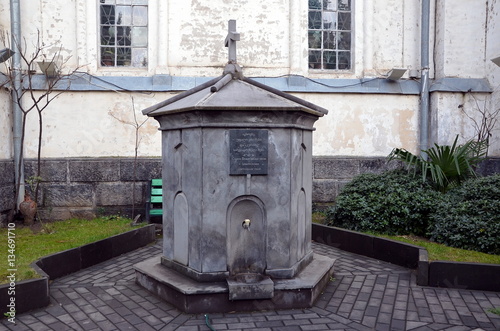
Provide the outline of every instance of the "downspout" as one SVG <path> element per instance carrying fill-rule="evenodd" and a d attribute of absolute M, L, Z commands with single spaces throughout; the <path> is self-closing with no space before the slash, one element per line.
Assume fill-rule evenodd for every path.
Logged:
<path fill-rule="evenodd" d="M 20 10 L 20 0 L 10 0 L 11 32 L 11 43 L 15 52 L 12 58 L 13 84 L 11 93 L 12 95 L 13 129 L 13 141 L 16 195 L 16 201 L 15 210 L 17 211 L 20 203 L 24 198 L 24 165 L 22 155 L 22 147 L 21 143 L 22 135 L 22 123 L 23 119 L 22 112 L 17 100 L 17 96 L 20 96 L 22 91 L 21 78 L 21 33 Z M 20 183 L 19 187 L 16 186 Z"/>
<path fill-rule="evenodd" d="M 428 149 L 429 125 L 429 107 L 430 103 L 429 99 L 430 95 L 429 90 L 429 38 L 430 6 L 430 0 L 422 0 L 421 9 L 421 82 L 420 105 L 420 151 Z M 426 154 L 421 156 L 426 158 Z"/>

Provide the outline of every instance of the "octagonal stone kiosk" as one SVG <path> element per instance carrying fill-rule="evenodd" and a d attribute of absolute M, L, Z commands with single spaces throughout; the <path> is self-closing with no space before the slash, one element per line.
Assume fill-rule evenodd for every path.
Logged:
<path fill-rule="evenodd" d="M 244 77 L 239 66 L 229 62 L 222 76 L 142 111 L 158 121 L 162 132 L 163 190 L 163 254 L 135 265 L 138 284 L 187 313 L 219 312 L 310 307 L 332 275 L 333 259 L 312 253 L 311 245 L 312 173 L 312 134 L 314 121 L 326 114 L 327 110 Z"/>

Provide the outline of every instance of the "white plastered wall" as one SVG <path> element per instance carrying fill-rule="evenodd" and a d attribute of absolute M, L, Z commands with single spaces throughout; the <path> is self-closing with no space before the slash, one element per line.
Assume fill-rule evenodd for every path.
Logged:
<path fill-rule="evenodd" d="M 42 158 L 77 157 L 101 157 L 134 156 L 136 140 L 136 127 L 142 124 L 138 131 L 139 145 L 138 156 L 157 156 L 161 154 L 161 141 L 157 122 L 153 119 L 142 115 L 141 110 L 156 102 L 167 98 L 171 95 L 166 93 L 161 95 L 133 94 L 124 93 L 108 92 L 100 93 L 76 92 L 67 92 L 54 100 L 50 107 L 43 111 L 44 128 L 43 133 Z M 38 142 L 38 114 L 34 111 L 29 113 L 26 131 L 25 152 L 25 158 L 31 158 L 36 157 Z"/>
<path fill-rule="evenodd" d="M 500 66 L 494 64 L 491 60 L 492 59 L 500 57 L 500 0 L 490 0 L 488 3 L 486 35 L 487 39 L 486 48 L 486 71 L 487 77 L 493 89 L 491 96 L 487 105 L 488 109 L 492 114 L 500 109 Z M 498 121 L 492 135 L 491 140 L 489 155 L 493 155 L 500 156 L 500 114 L 499 112 L 496 118 Z"/>
<path fill-rule="evenodd" d="M 441 93 L 433 93 L 431 100 L 432 107 L 431 114 L 433 125 L 433 141 L 439 144 L 451 144 L 458 134 L 459 137 L 458 142 L 463 143 L 468 140 L 475 139 L 482 122 L 482 112 L 486 111 L 491 102 L 491 95 L 484 93 L 477 93 L 473 94 L 465 93 Z M 492 131 L 488 156 L 499 156 L 500 152 L 499 148 L 500 128 L 498 125 Z"/>
<path fill-rule="evenodd" d="M 245 0 L 234 2 L 215 0 L 207 4 L 199 0 L 149 0 L 149 69 L 104 69 L 98 67 L 97 24 L 97 1 L 89 0 L 21 0 L 23 34 L 31 43 L 39 29 L 46 44 L 61 42 L 63 56 L 69 58 L 68 66 L 99 76 L 151 76 L 155 74 L 168 74 L 174 76 L 216 76 L 221 74 L 223 65 L 227 60 L 227 50 L 223 44 L 229 19 L 236 19 L 241 38 L 237 48 L 238 60 L 243 65 L 245 75 L 270 77 L 291 74 L 315 78 L 349 78 L 382 77 L 392 68 L 420 69 L 420 1 L 377 0 L 371 1 L 353 1 L 355 15 L 353 70 L 346 72 L 309 72 L 307 62 L 307 2 L 302 0 L 272 0 L 265 3 Z M 314 155 L 386 156 L 393 147 L 404 147 L 415 152 L 418 139 L 419 96 L 373 94 L 301 93 L 296 95 L 331 110 L 329 114 L 316 123 Z M 109 92 L 69 92 L 63 94 L 44 111 L 44 134 L 43 157 L 133 156 L 134 128 L 113 118 L 109 112 L 130 118 L 132 106 L 129 94 Z M 498 92 L 500 84 L 500 69 L 487 59 L 499 55 L 499 0 L 465 0 L 457 3 L 431 1 L 431 31 L 434 31 L 434 13 L 437 13 L 436 38 L 436 77 L 487 78 Z M 457 115 L 462 93 L 434 93 L 431 101 L 432 115 L 436 121 L 433 136 L 439 144 L 450 143 L 456 134 L 471 135 L 466 119 Z M 156 156 L 160 155 L 160 137 L 155 120 L 151 119 L 141 130 L 142 137 L 139 156 Z M 138 121 L 145 119 L 140 110 L 170 97 L 171 93 L 134 94 Z M 27 127 L 26 157 L 36 157 L 36 113 L 31 113 Z M 10 28 L 9 6 L 6 0 L 0 4 L 0 28 Z M 11 141 L 11 131 L 9 121 L 1 121 L 1 139 Z M 0 119 L 10 119 L 8 96 L 1 94 L 0 101 L 5 107 Z M 500 155 L 499 134 L 496 130 L 490 155 Z M 10 158 L 12 146 L 1 146 L 0 158 Z M 496 91 L 490 101 L 490 107 L 499 104 L 500 96 Z M 474 108 L 469 99 L 464 109 Z M 487 32 L 483 29 L 488 14 Z M 431 33 L 431 51 L 435 42 Z M 431 78 L 434 66 L 431 55 Z"/>
<path fill-rule="evenodd" d="M 8 96 L 7 92 L 3 91 L 0 94 L 0 160 L 5 159 L 10 159 L 13 157 L 12 126 L 12 115 L 9 96 Z"/>
<path fill-rule="evenodd" d="M 458 3 L 451 1 L 437 1 L 436 6 L 437 23 L 436 26 L 436 50 L 434 56 L 436 63 L 436 78 L 447 77 L 474 78 L 485 78 L 485 49 L 486 43 L 485 22 L 487 7 L 487 0 L 462 0 Z M 495 42 L 492 38 L 489 42 Z"/>
<path fill-rule="evenodd" d="M 461 142 L 475 138 L 482 120 L 482 113 L 490 116 L 500 108 L 500 68 L 489 60 L 500 55 L 500 0 L 464 0 L 459 7 L 453 2 L 437 1 L 436 51 L 435 55 L 436 63 L 436 78 L 450 77 L 469 78 L 486 78 L 494 92 L 490 94 L 476 93 L 472 94 L 468 93 L 437 92 L 432 94 L 431 101 L 431 140 L 438 144 L 451 144 L 458 134 Z M 498 122 L 491 131 L 489 156 L 500 156 L 500 126 Z M 496 118 L 500 121 L 500 113 Z"/>
<path fill-rule="evenodd" d="M 414 96 L 378 95 L 368 95 L 338 94 L 334 95 L 314 94 L 302 94 L 298 96 L 306 100 L 315 102 L 322 107 L 329 109 L 328 115 L 317 121 L 315 126 L 316 130 L 313 135 L 313 155 L 330 156 L 334 155 L 351 156 L 387 156 L 393 148 L 402 146 L 415 153 L 418 141 L 417 137 L 418 123 L 418 97 Z"/>

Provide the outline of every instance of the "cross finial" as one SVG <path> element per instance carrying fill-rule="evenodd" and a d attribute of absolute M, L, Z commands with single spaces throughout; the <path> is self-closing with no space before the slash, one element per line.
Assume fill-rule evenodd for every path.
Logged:
<path fill-rule="evenodd" d="M 225 40 L 225 47 L 228 47 L 228 63 L 236 63 L 236 41 L 240 41 L 240 35 L 236 30 L 236 20 L 229 20 L 228 25 L 228 34 Z"/>

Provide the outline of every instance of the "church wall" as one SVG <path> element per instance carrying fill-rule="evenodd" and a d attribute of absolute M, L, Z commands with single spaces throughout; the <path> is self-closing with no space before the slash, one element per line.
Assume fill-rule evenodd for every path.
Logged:
<path fill-rule="evenodd" d="M 412 152 L 416 152 L 418 140 L 418 97 L 411 95 L 407 96 L 382 94 L 376 95 L 355 95 L 299 94 L 298 96 L 304 99 L 315 103 L 329 110 L 329 114 L 317 122 L 315 126 L 313 153 L 318 156 L 336 155 L 341 156 L 387 156 L 393 148 L 403 146 Z"/>
<path fill-rule="evenodd" d="M 4 159 L 8 159 L 12 158 L 13 154 L 12 139 L 12 113 L 10 110 L 10 101 L 8 93 L 2 90 L 0 93 L 0 142 L 0 160 Z"/>
<path fill-rule="evenodd" d="M 46 45 L 59 44 L 68 69 L 78 69 L 79 77 L 70 90 L 59 96 L 44 112 L 42 159 L 58 161 L 53 165 L 62 169 L 74 160 L 98 161 L 103 158 L 132 159 L 135 145 L 134 112 L 139 125 L 145 118 L 140 111 L 219 74 L 227 60 L 227 50 L 224 46 L 228 19 L 236 19 L 241 38 L 237 45 L 237 56 L 247 78 L 269 77 L 265 83 L 328 109 L 330 113 L 316 123 L 313 152 L 319 163 L 315 163 L 315 197 L 320 201 L 330 201 L 340 187 L 355 174 L 367 170 L 384 169 L 383 158 L 395 147 L 403 147 L 413 152 L 418 152 L 419 127 L 420 1 L 378 0 L 369 1 L 351 0 L 354 6 L 353 69 L 346 71 L 309 71 L 307 48 L 307 0 L 271 0 L 267 2 L 214 0 L 209 3 L 198 0 L 149 0 L 149 32 L 148 67 L 144 69 L 128 68 L 102 68 L 98 66 L 97 0 L 21 0 L 22 33 L 30 53 L 38 35 Z M 500 68 L 489 60 L 500 55 L 500 0 L 467 0 L 452 2 L 431 0 L 430 79 L 446 79 L 442 85 L 431 93 L 431 143 L 450 144 L 458 133 L 462 140 L 473 138 L 475 133 L 472 122 L 465 113 L 478 120 L 478 105 L 495 111 L 500 106 Z M 8 95 L 2 91 L 0 98 L 0 158 L 3 169 L 12 170 L 12 119 Z M 140 129 L 138 155 L 144 158 L 155 158 L 161 154 L 161 140 L 157 122 L 150 118 Z M 36 157 L 38 116 L 34 111 L 28 115 L 24 157 L 31 159 Z M 0 2 L 0 30 L 10 30 L 9 1 Z M 500 157 L 500 125 L 496 126 L 491 139 L 490 156 Z M 409 69 L 401 81 L 389 82 L 384 78 L 391 68 Z M 476 88 L 479 83 L 488 86 L 494 93 L 465 93 L 470 88 Z M 324 169 L 335 169 L 339 163 L 356 172 L 329 172 Z M 58 46 L 49 46 L 44 53 L 49 58 L 54 54 Z M 3 184 L 13 182 L 10 175 L 0 178 Z M 80 194 L 97 194 L 86 186 Z M 111 163 L 97 163 L 108 169 L 114 169 Z M 94 208 L 99 203 L 92 201 L 89 208 Z M 8 39 L 0 47 L 9 47 Z M 103 83 L 107 78 L 112 84 Z"/>
<path fill-rule="evenodd" d="M 485 53 L 486 63 L 486 76 L 492 87 L 493 92 L 485 104 L 488 111 L 492 114 L 500 109 L 500 67 L 492 62 L 491 59 L 498 58 L 500 57 L 500 42 L 498 36 L 500 36 L 500 0 L 488 1 L 487 13 L 486 36 L 487 40 Z M 497 125 L 491 138 L 491 144 L 495 146 L 490 155 L 500 155 L 500 125 Z"/>
<path fill-rule="evenodd" d="M 160 134 L 158 124 L 154 119 L 143 116 L 141 110 L 168 97 L 167 93 L 143 94 L 134 94 L 133 98 L 128 94 L 109 92 L 96 94 L 85 92 L 66 92 L 53 102 L 52 107 L 43 111 L 44 130 L 43 132 L 42 157 L 47 158 L 72 157 L 105 157 L 134 156 L 136 126 L 142 125 L 137 131 L 139 135 L 138 156 L 157 156 L 161 155 Z M 357 95 L 297 93 L 294 95 L 329 109 L 329 114 L 319 120 L 315 126 L 313 154 L 318 155 L 385 156 L 395 147 L 404 146 L 412 151 L 416 150 L 418 96 L 380 95 Z M 26 130 L 25 157 L 35 159 L 38 145 L 38 114 L 32 111 L 28 116 L 28 124 Z M 135 106 L 136 125 L 134 121 L 134 108 Z"/>
<path fill-rule="evenodd" d="M 30 2 L 21 0 L 22 34 L 28 41 L 36 40 L 38 32 L 45 45 L 57 44 L 62 45 L 62 54 L 70 67 L 80 67 L 83 71 L 94 74 L 129 76 L 138 76 L 158 74 L 169 74 L 175 76 L 218 76 L 221 67 L 227 60 L 227 51 L 223 44 L 227 31 L 227 20 L 236 19 L 241 38 L 238 48 L 238 61 L 246 68 L 248 76 L 273 76 L 293 73 L 312 77 L 347 78 L 385 75 L 387 70 L 397 67 L 417 69 L 419 56 L 419 5 L 415 3 L 404 3 L 394 0 L 352 1 L 354 10 L 354 69 L 346 72 L 309 72 L 307 61 L 307 2 L 299 0 L 271 0 L 266 2 L 213 0 L 209 5 L 199 1 L 168 0 L 149 0 L 149 64 L 147 70 L 101 68 L 97 67 L 98 22 L 97 1 L 79 0 L 45 0 Z M 0 3 L 0 26 L 2 30 L 10 30 L 9 2 Z M 50 55 L 56 48 L 49 48 L 45 55 Z M 32 49 L 32 43 L 27 43 L 27 48 Z"/>
<path fill-rule="evenodd" d="M 167 93 L 152 94 L 104 92 L 97 93 L 87 92 L 65 92 L 52 102 L 50 107 L 43 111 L 44 128 L 43 133 L 42 158 L 79 157 L 106 157 L 133 156 L 135 152 L 136 140 L 136 130 L 138 133 L 138 150 L 139 156 L 161 156 L 161 140 L 157 122 L 142 115 L 141 110 L 168 97 Z M 38 145 L 38 115 L 35 110 L 28 114 L 28 123 L 26 128 L 25 157 L 30 158 L 36 158 Z M 25 100 L 27 107 L 30 100 Z"/>
<path fill-rule="evenodd" d="M 476 78 L 484 78 L 486 73 L 485 52 L 485 47 L 487 43 L 485 29 L 486 25 L 485 21 L 488 1 L 484 0 L 465 0 L 460 2 L 460 7 L 455 3 L 447 1 L 438 1 L 436 11 L 437 16 L 436 33 L 436 50 L 435 54 L 436 68 L 436 78 L 447 77 Z M 490 42 L 495 43 L 493 37 Z"/>
<path fill-rule="evenodd" d="M 412 75 L 418 75 L 420 51 L 420 4 L 392 0 L 354 1 L 354 67 L 348 72 L 309 72 L 307 62 L 307 5 L 301 0 L 271 0 L 264 4 L 243 0 L 236 4 L 221 0 L 212 1 L 209 7 L 201 1 L 188 2 L 179 0 L 164 1 L 150 0 L 148 69 L 100 68 L 97 64 L 97 2 L 81 0 L 65 1 L 44 0 L 28 4 L 21 0 L 23 32 L 29 51 L 38 33 L 45 44 L 60 42 L 67 68 L 80 67 L 79 71 L 103 77 L 120 77 L 137 91 L 143 91 L 134 81 L 135 77 L 158 77 L 182 82 L 175 91 L 138 94 L 136 110 L 139 119 L 143 119 L 140 110 L 182 90 L 183 82 L 188 89 L 193 78 L 218 76 L 227 58 L 227 50 L 224 45 L 228 19 L 235 18 L 242 38 L 237 47 L 238 60 L 248 77 L 275 77 L 292 74 L 314 79 L 330 79 L 383 78 L 391 68 L 400 67 L 412 70 Z M 382 96 L 385 92 L 373 88 L 374 94 L 345 94 L 333 89 L 328 93 L 315 93 L 313 89 L 299 89 L 297 94 L 330 110 L 330 114 L 318 122 L 315 143 L 315 155 L 381 156 L 396 146 L 416 151 L 418 137 L 418 96 L 394 93 Z M 47 157 L 110 156 L 129 156 L 134 128 L 113 118 L 112 114 L 123 113 L 131 103 L 126 93 L 107 93 L 114 88 L 109 86 L 103 90 L 62 94 L 44 113 L 47 137 L 42 154 Z M 487 72 L 489 78 L 496 84 L 499 69 L 484 59 L 496 51 L 493 40 L 498 27 L 498 1 L 481 0 L 481 6 L 468 3 L 460 6 L 443 2 L 431 3 L 431 51 L 433 47 L 434 15 L 436 15 L 436 77 L 484 78 Z M 467 121 L 451 120 L 437 114 L 448 114 L 462 96 L 451 93 L 442 93 L 432 98 L 436 130 L 431 134 L 437 143 L 450 143 L 450 136 L 470 132 Z M 145 156 L 157 155 L 159 150 L 158 140 L 154 138 L 154 123 L 151 119 L 142 129 L 144 133 L 140 152 Z M 36 148 L 36 114 L 30 114 L 27 134 L 26 157 L 34 157 Z M 9 3 L 1 3 L 0 8 L 0 28 L 9 29 Z M 492 154 L 500 154 L 500 144 L 495 137 Z M 484 32 L 487 3 L 489 16 L 488 29 Z M 75 131 L 75 124 L 89 128 L 84 132 Z M 4 147 L 0 151 L 0 158 L 10 158 Z M 45 52 L 48 57 L 56 50 L 50 46 Z M 445 138 L 440 132 L 450 132 Z M 404 77 L 409 78 L 410 70 Z"/>

